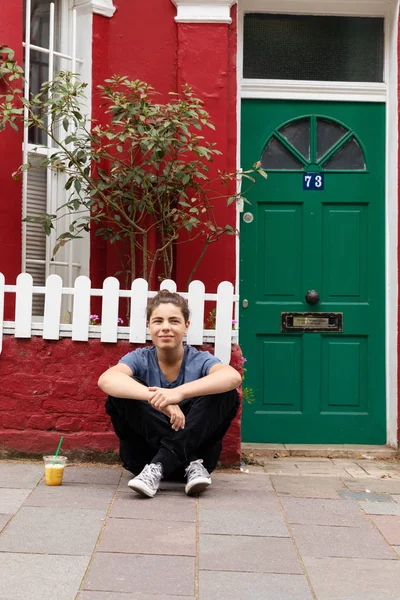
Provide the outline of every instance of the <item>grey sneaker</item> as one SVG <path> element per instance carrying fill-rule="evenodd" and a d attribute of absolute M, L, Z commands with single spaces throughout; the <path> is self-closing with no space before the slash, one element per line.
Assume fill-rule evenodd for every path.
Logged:
<path fill-rule="evenodd" d="M 185 469 L 185 473 L 187 478 L 187 484 L 185 488 L 185 493 L 188 495 L 193 495 L 202 492 L 210 486 L 212 481 L 210 475 L 203 465 L 203 459 L 199 459 L 194 461 L 190 462 L 189 466 Z"/>
<path fill-rule="evenodd" d="M 156 494 L 162 478 L 162 466 L 160 462 L 155 464 L 151 463 L 144 467 L 141 473 L 128 482 L 128 486 L 133 490 L 143 496 L 152 497 Z"/>

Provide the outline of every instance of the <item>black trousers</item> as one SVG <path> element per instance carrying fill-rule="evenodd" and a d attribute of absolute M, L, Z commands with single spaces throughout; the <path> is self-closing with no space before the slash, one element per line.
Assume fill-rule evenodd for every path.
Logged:
<path fill-rule="evenodd" d="M 164 479 L 183 479 L 185 467 L 193 460 L 201 458 L 206 469 L 211 472 L 215 469 L 222 449 L 222 440 L 238 410 L 240 402 L 236 389 L 225 393 L 206 396 L 200 396 L 183 400 L 179 405 L 185 416 L 185 429 L 178 431 L 172 430 L 168 417 L 151 406 L 148 402 L 131 399 L 124 399 L 108 396 L 105 407 L 110 417 L 115 431 L 120 440 L 120 456 L 125 468 L 135 474 L 139 473 L 146 464 L 160 462 L 163 466 Z"/>

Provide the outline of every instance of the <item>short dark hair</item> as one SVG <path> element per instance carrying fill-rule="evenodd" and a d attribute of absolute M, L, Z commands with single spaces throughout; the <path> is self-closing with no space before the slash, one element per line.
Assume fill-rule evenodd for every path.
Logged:
<path fill-rule="evenodd" d="M 189 320 L 190 316 L 189 306 L 187 300 L 177 293 L 173 293 L 167 290 L 161 290 L 157 295 L 149 299 L 147 306 L 147 321 L 151 321 L 150 320 L 152 313 L 156 307 L 162 304 L 172 304 L 180 308 L 186 324 Z"/>

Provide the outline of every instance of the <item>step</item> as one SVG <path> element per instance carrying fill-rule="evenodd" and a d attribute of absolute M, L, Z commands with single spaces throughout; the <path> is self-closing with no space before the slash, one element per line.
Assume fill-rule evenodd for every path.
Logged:
<path fill-rule="evenodd" d="M 366 458 L 379 460 L 390 459 L 400 459 L 400 449 L 389 446 L 372 445 L 330 444 L 273 444 L 251 443 L 241 443 L 243 461 L 257 463 L 258 459 L 270 457 L 305 457 L 338 458 L 361 459 Z"/>

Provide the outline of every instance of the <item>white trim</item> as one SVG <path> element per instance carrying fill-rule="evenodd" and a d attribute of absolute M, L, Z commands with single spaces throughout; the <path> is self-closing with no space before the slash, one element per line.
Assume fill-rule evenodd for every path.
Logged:
<path fill-rule="evenodd" d="M 399 0 L 338 0 L 334 3 L 330 0 L 239 0 L 238 13 L 238 33 L 237 78 L 238 82 L 237 131 L 237 164 L 240 169 L 240 132 L 241 98 L 266 98 L 353 101 L 387 102 L 386 117 L 386 279 L 386 401 L 387 444 L 397 447 L 398 443 L 398 302 L 398 165 L 399 147 L 398 124 L 398 91 L 397 86 L 398 64 L 398 38 Z M 243 21 L 245 12 L 257 12 L 351 16 L 373 16 L 385 18 L 385 65 L 384 74 L 385 84 L 339 84 L 333 97 L 335 84 L 323 82 L 285 82 L 261 80 L 242 80 L 243 50 Z M 239 252 L 236 261 L 239 263 Z"/>
<path fill-rule="evenodd" d="M 367 83 L 300 81 L 281 80 L 242 79 L 241 90 L 241 98 L 248 98 L 276 99 L 309 100 L 360 101 L 367 102 L 385 102 L 387 95 L 387 87 L 385 83 Z"/>
<path fill-rule="evenodd" d="M 230 14 L 232 5 L 236 3 L 236 0 L 171 0 L 177 8 L 177 14 L 175 18 L 176 23 L 225 23 L 230 24 L 232 21 Z"/>
<path fill-rule="evenodd" d="M 387 408 L 387 444 L 397 447 L 398 443 L 398 285 L 399 281 L 398 274 L 398 165 L 399 147 L 398 124 L 398 91 L 397 87 L 398 65 L 398 34 L 399 0 L 395 0 L 388 15 L 386 31 L 388 41 L 387 64 L 388 69 L 387 94 L 386 135 L 386 293 L 386 386 Z"/>
<path fill-rule="evenodd" d="M 110 18 L 115 14 L 116 8 L 113 4 L 113 0 L 75 0 L 74 5 L 75 8 L 88 12 L 88 13 L 97 14 Z"/>
<path fill-rule="evenodd" d="M 324 15 L 347 16 L 382 16 L 386 15 L 394 0 L 335 0 L 335 3 L 330 0 L 244 0 L 239 2 L 240 12 L 258 12 L 282 14 L 303 14 Z"/>

